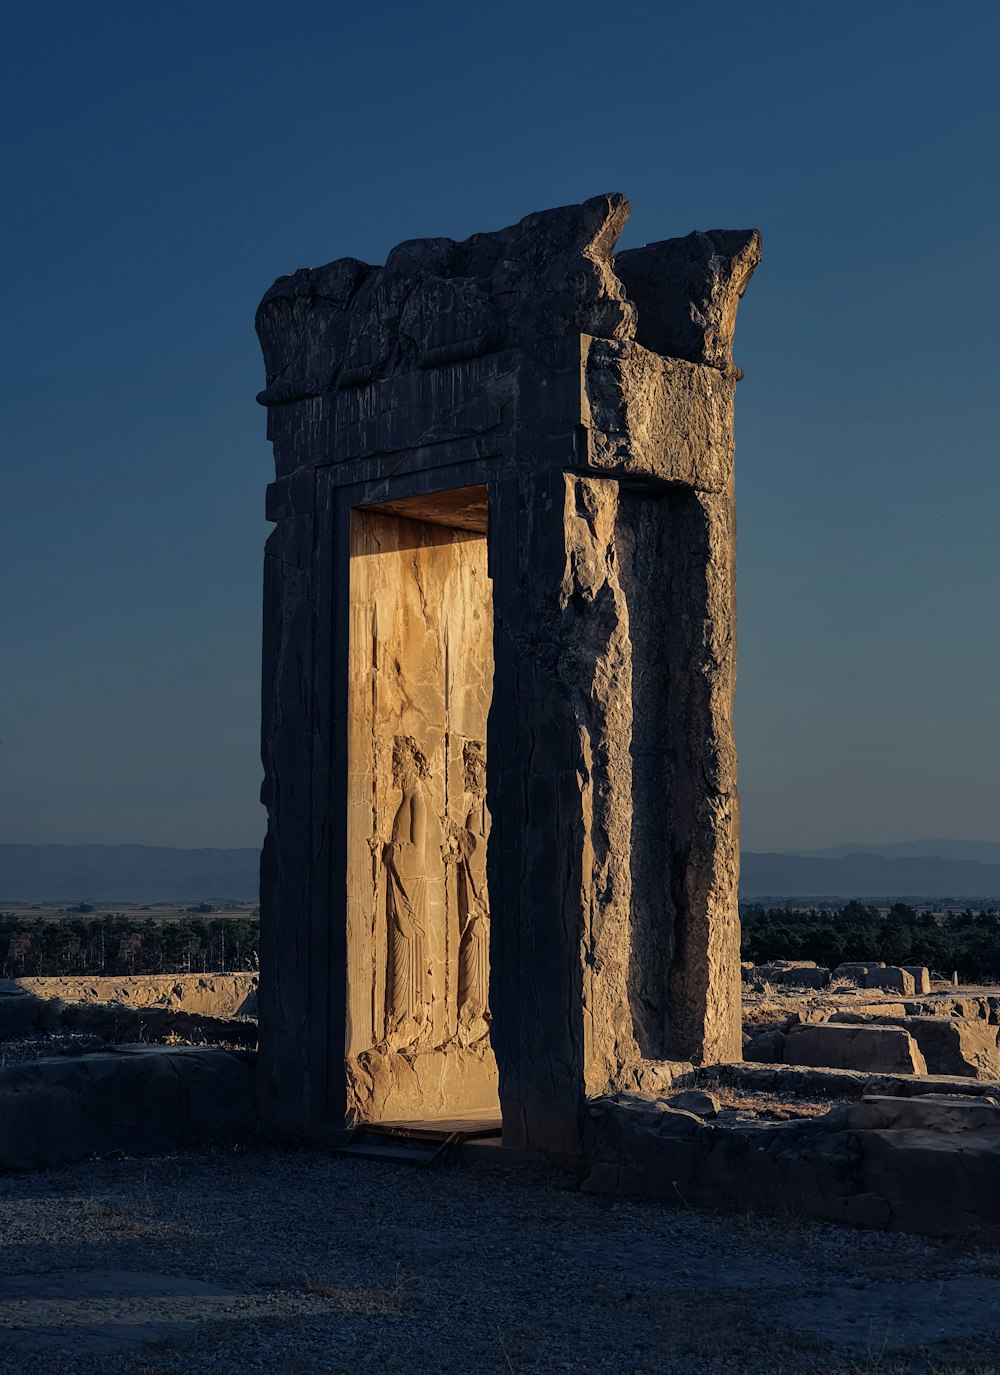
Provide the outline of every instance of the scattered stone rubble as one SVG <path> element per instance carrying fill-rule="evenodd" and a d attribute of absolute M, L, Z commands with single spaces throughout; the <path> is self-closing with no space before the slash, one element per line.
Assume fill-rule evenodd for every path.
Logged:
<path fill-rule="evenodd" d="M 837 983 L 850 983 L 862 988 L 892 990 L 908 996 L 929 994 L 931 990 L 930 972 L 924 966 L 894 966 L 873 962 L 866 963 L 852 962 L 840 964 L 832 971 L 811 961 L 776 960 L 759 966 L 747 961 L 740 962 L 743 983 L 759 987 L 765 984 L 788 986 L 799 988 L 825 988 Z"/>
<path fill-rule="evenodd" d="M 869 1073 L 900 1073 L 962 1076 L 985 1081 L 1000 1080 L 1000 993 L 988 990 L 959 990 L 941 983 L 932 993 L 929 972 L 924 968 L 857 963 L 843 964 L 832 971 L 801 962 L 777 961 L 765 966 L 743 966 L 744 994 L 744 1058 L 749 1061 L 851 1069 Z"/>

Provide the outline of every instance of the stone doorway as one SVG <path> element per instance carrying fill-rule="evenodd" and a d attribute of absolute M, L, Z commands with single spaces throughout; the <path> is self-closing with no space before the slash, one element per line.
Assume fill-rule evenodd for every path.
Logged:
<path fill-rule="evenodd" d="M 672 1083 L 674 1060 L 711 1064 L 739 1059 L 738 805 L 731 717 L 734 665 L 733 336 L 738 302 L 760 255 L 757 232 L 711 230 L 615 253 L 629 204 L 612 193 L 464 240 L 408 240 L 380 267 L 345 258 L 277 280 L 258 310 L 276 480 L 268 488 L 263 661 L 262 794 L 270 815 L 261 866 L 259 1111 L 268 1131 L 338 1143 L 346 1125 L 458 1116 L 496 1103 L 495 1051 L 505 1143 L 520 1150 L 579 1156 L 597 1098 Z M 488 1037 L 482 1035 L 483 942 L 461 941 L 487 847 L 491 955 Z M 488 820 L 481 798 L 482 747 L 488 759 Z"/>
<path fill-rule="evenodd" d="M 347 903 L 347 1001 L 346 1058 L 349 1122 L 425 1121 L 462 1114 L 499 1115 L 497 1067 L 489 1033 L 489 901 L 485 860 L 490 821 L 486 800 L 486 730 L 493 685 L 493 605 L 487 555 L 488 488 L 482 485 L 353 508 L 350 519 L 350 613 L 348 691 Z"/>

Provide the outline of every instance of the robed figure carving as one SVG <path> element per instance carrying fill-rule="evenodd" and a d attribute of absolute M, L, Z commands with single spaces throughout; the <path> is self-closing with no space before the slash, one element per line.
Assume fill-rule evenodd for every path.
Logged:
<path fill-rule="evenodd" d="M 454 837 L 458 850 L 457 883 L 459 937 L 457 991 L 459 1040 L 467 1044 L 477 1041 L 488 1033 L 490 1016 L 488 1005 L 489 973 L 489 912 L 486 867 L 486 849 L 489 831 L 489 815 L 486 804 L 486 760 L 482 742 L 469 739 L 463 749 L 465 789 L 469 804 L 463 827 L 456 828 Z"/>
<path fill-rule="evenodd" d="M 436 859 L 440 866 L 440 847 L 428 845 L 428 808 L 424 781 L 429 775 L 428 762 L 411 735 L 395 737 L 392 764 L 394 783 L 403 793 L 393 821 L 390 838 L 382 850 L 386 878 L 387 962 L 385 993 L 386 1041 L 397 1048 L 411 1045 L 430 1030 L 432 993 L 431 982 L 431 866 Z"/>

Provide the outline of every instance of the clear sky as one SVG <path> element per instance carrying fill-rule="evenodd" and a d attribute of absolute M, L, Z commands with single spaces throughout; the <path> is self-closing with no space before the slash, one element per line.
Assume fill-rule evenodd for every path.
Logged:
<path fill-rule="evenodd" d="M 746 849 L 779 849 L 940 836 L 999 839 L 1000 699 L 997 279 L 1000 7 L 995 2 L 729 3 L 417 0 L 351 4 L 211 0 L 87 5 L 39 1 L 7 12 L 4 51 L 4 363 L 0 841 L 234 846 L 259 844 L 258 682 L 263 494 L 270 470 L 253 311 L 275 276 L 349 254 L 377 263 L 402 238 L 497 229 L 533 211 L 620 189 L 634 204 L 623 247 L 704 228 L 760 226 L 765 257 L 742 305 L 734 355 L 747 372 L 737 397 L 740 659 L 737 718 Z"/>

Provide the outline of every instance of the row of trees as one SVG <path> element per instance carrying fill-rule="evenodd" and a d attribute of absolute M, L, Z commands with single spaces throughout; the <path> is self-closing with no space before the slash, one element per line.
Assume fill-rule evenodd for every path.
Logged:
<path fill-rule="evenodd" d="M 67 975 L 110 975 L 236 972 L 257 969 L 258 958 L 259 921 L 249 918 L 152 920 L 112 913 L 63 919 L 26 919 L 15 912 L 0 913 L 0 971 L 4 977 Z"/>
<path fill-rule="evenodd" d="M 808 959 L 830 968 L 847 959 L 922 964 L 944 975 L 957 970 L 963 980 L 1000 982 L 1000 909 L 934 914 L 898 903 L 886 912 L 853 900 L 839 909 L 797 909 L 748 906 L 743 910 L 742 957 L 760 964 L 775 959 Z M 251 918 L 146 919 L 114 913 L 50 920 L 8 912 L 0 914 L 0 972 L 4 976 L 162 974 L 249 971 L 258 966 L 259 921 Z"/>
<path fill-rule="evenodd" d="M 743 912 L 742 957 L 760 964 L 775 959 L 808 959 L 828 967 L 850 960 L 924 965 L 945 976 L 956 970 L 964 981 L 1000 982 L 1000 910 L 937 913 L 917 910 L 901 902 L 886 911 L 854 901 L 832 910 L 747 907 Z"/>

